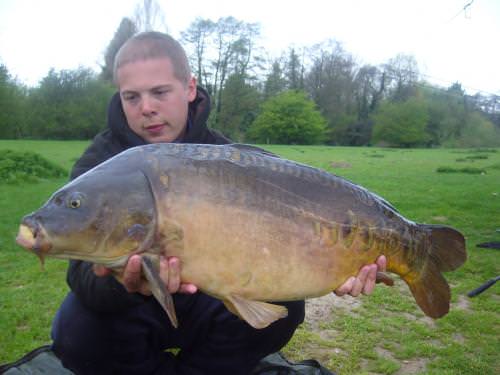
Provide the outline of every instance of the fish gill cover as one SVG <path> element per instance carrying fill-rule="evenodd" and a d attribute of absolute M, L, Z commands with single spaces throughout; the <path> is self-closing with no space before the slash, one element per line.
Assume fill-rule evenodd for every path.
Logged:
<path fill-rule="evenodd" d="M 22 152 L 11 150 L 0 150 L 0 184 L 16 184 L 30 182 L 36 182 L 41 179 L 62 177 L 67 176 L 67 172 L 65 169 L 36 153 L 27 151 Z"/>

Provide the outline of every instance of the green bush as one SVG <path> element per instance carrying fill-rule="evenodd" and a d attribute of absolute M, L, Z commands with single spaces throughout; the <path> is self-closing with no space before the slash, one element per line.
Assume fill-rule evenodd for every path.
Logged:
<path fill-rule="evenodd" d="M 313 101 L 309 99 L 305 93 L 300 91 L 286 91 L 278 95 L 269 99 L 263 104 L 262 111 L 251 125 L 247 134 L 249 140 L 259 143 L 272 144 L 320 144 L 324 142 L 326 133 L 326 121 L 318 110 L 317 110 Z"/>
<path fill-rule="evenodd" d="M 472 167 L 457 168 L 449 167 L 438 167 L 436 171 L 436 172 L 441 173 L 459 173 L 478 174 L 482 174 L 486 173 L 484 169 Z"/>
<path fill-rule="evenodd" d="M 53 163 L 34 152 L 21 152 L 10 150 L 0 150 L 0 183 L 18 184 L 19 183 L 31 183 L 36 182 L 43 178 L 55 178 L 67 176 L 67 171 L 63 168 Z"/>
<path fill-rule="evenodd" d="M 489 156 L 487 155 L 474 155 L 470 156 L 466 156 L 466 159 L 473 160 L 483 160 L 488 159 Z"/>

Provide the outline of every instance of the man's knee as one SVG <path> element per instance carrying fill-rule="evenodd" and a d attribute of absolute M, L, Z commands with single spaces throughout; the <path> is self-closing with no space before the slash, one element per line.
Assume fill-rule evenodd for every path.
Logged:
<path fill-rule="evenodd" d="M 252 329 L 251 339 L 248 344 L 253 347 L 256 355 L 261 358 L 267 355 L 280 350 L 289 342 L 299 325 L 303 322 L 305 314 L 305 306 L 304 301 L 293 301 L 295 302 L 278 303 L 288 308 L 288 313 L 287 317 L 277 320 L 267 327 L 259 330 Z"/>
<path fill-rule="evenodd" d="M 109 345 L 107 340 L 108 328 L 102 318 L 97 315 L 83 306 L 74 293 L 70 292 L 66 297 L 56 315 L 53 322 L 51 335 L 53 340 L 52 349 L 66 367 L 80 370 L 79 366 L 83 365 L 89 367 L 89 371 L 79 371 L 83 373 L 92 373 L 90 362 L 98 363 L 100 359 L 105 359 Z"/>
<path fill-rule="evenodd" d="M 288 314 L 287 319 L 290 325 L 296 327 L 302 323 L 303 323 L 305 316 L 305 302 L 303 301 L 295 301 L 291 302 L 287 302 L 282 304 L 288 308 Z"/>
<path fill-rule="evenodd" d="M 288 316 L 273 323 L 269 328 L 274 338 L 270 343 L 273 347 L 268 351 L 271 353 L 279 350 L 289 342 L 298 326 L 304 321 L 305 315 L 305 301 L 294 301 L 292 302 L 280 303 L 288 309 Z"/>

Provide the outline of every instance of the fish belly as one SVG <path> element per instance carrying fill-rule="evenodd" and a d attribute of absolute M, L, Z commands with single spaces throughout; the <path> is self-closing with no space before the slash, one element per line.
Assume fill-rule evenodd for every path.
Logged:
<path fill-rule="evenodd" d="M 228 205 L 215 206 L 207 202 L 199 201 L 195 204 L 176 200 L 179 208 L 172 213 L 184 232 L 182 254 L 173 254 L 181 258 L 183 280 L 194 283 L 207 293 L 218 297 L 222 297 L 234 294 L 248 299 L 267 301 L 281 301 L 302 299 L 324 295 L 334 290 L 350 276 L 357 273 L 360 267 L 375 260 L 377 256 L 374 250 L 368 251 L 357 244 L 356 240 L 350 242 L 350 247 L 345 245 L 335 234 L 334 226 L 299 216 L 292 218 L 279 217 L 270 212 L 250 210 Z"/>

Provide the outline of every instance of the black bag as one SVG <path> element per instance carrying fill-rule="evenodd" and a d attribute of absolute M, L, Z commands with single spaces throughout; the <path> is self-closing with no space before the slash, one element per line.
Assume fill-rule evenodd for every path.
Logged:
<path fill-rule="evenodd" d="M 270 355 L 261 360 L 251 375 L 335 375 L 335 374 L 322 366 L 316 360 L 310 359 L 295 363 L 289 361 L 279 352 Z"/>
<path fill-rule="evenodd" d="M 50 349 L 50 344 L 36 349 L 30 352 L 17 361 L 12 363 L 0 366 L 0 374 L 7 375 L 74 375 L 74 373 L 63 367 L 59 360 Z M 261 360 L 256 368 L 251 375 L 336 375 L 323 367 L 315 360 L 306 360 L 296 363 L 289 362 L 281 353 L 274 353 Z"/>
<path fill-rule="evenodd" d="M 49 375 L 74 375 L 74 373 L 64 367 L 59 360 L 50 349 L 50 345 L 45 345 L 34 350 L 28 353 L 20 359 L 18 361 L 0 366 L 0 374 L 7 375 L 42 375 L 40 374 Z"/>

